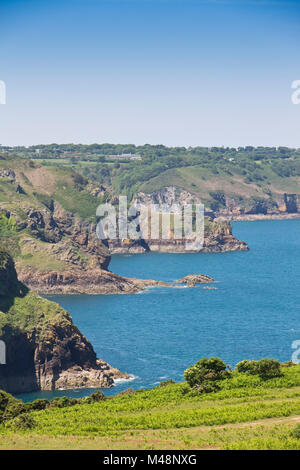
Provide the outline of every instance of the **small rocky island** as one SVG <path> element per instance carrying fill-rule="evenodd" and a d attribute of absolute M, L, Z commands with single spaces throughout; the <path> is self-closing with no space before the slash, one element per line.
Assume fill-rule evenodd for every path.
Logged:
<path fill-rule="evenodd" d="M 177 281 L 179 283 L 183 283 L 187 285 L 189 287 L 193 287 L 197 284 L 203 284 L 212 283 L 216 281 L 211 277 L 207 275 L 201 274 L 196 274 L 194 275 L 188 275 L 182 278 Z"/>

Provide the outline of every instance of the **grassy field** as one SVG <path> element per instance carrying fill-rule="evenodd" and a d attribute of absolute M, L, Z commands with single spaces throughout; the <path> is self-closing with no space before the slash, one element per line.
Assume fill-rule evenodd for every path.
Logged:
<path fill-rule="evenodd" d="M 232 378 L 224 380 L 220 383 L 221 391 L 200 395 L 190 389 L 186 383 L 168 385 L 149 390 L 123 394 L 93 404 L 79 404 L 62 408 L 47 408 L 46 410 L 30 412 L 35 422 L 35 426 L 27 430 L 16 429 L 12 422 L 0 427 L 0 449 L 300 449 L 300 440 L 290 434 L 300 421 L 300 366 L 283 368 L 283 377 L 266 380 L 256 376 L 234 372 Z"/>

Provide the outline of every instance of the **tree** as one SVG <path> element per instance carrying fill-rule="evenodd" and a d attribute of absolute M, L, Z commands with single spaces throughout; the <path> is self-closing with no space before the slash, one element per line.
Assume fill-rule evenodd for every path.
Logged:
<path fill-rule="evenodd" d="M 243 373 L 248 373 L 254 375 L 258 375 L 262 378 L 272 378 L 282 376 L 280 363 L 274 359 L 264 358 L 257 361 L 253 361 L 255 360 L 249 361 L 245 360 L 237 364 L 236 368 L 238 372 Z"/>
<path fill-rule="evenodd" d="M 209 358 L 204 358 L 200 360 L 194 365 L 185 370 L 184 375 L 185 379 L 191 387 L 202 385 L 204 382 L 209 381 L 221 380 L 228 377 L 230 375 L 226 370 L 226 365 L 220 358 L 216 357 Z"/>

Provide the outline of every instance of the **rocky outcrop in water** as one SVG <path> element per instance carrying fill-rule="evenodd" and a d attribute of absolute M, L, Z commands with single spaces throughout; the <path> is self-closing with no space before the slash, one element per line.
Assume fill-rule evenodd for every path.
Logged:
<path fill-rule="evenodd" d="M 108 246 L 112 254 L 125 253 L 142 253 L 151 251 L 160 252 L 178 253 L 187 252 L 201 252 L 205 253 L 214 252 L 241 251 L 247 251 L 249 248 L 246 242 L 237 239 L 232 233 L 232 226 L 225 220 L 213 220 L 207 217 L 205 225 L 203 243 L 199 249 L 193 249 L 193 244 L 191 244 L 191 248 L 189 248 L 189 241 L 184 238 L 180 239 L 174 239 L 171 235 L 169 239 L 148 239 L 132 240 L 128 239 L 124 240 L 107 240 Z"/>
<path fill-rule="evenodd" d="M 181 283 L 187 284 L 188 287 L 193 287 L 197 284 L 203 284 L 212 283 L 216 281 L 211 277 L 207 275 L 201 274 L 198 274 L 194 275 L 187 275 L 176 282 Z"/>

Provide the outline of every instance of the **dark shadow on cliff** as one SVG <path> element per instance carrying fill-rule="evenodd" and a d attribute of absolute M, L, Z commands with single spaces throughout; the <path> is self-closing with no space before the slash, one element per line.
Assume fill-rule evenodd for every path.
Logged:
<path fill-rule="evenodd" d="M 14 303 L 15 297 L 23 297 L 30 291 L 25 285 L 18 281 L 17 275 L 12 257 L 10 255 L 6 250 L 0 247 L 0 310 L 7 313 Z"/>
<path fill-rule="evenodd" d="M 0 295 L 0 311 L 7 313 L 14 304 L 16 296 L 17 297 L 25 297 L 29 291 L 29 289 L 23 284 L 17 281 L 17 285 L 5 295 Z"/>
<path fill-rule="evenodd" d="M 11 393 L 27 392 L 34 391 L 39 389 L 35 372 L 35 365 L 34 361 L 35 345 L 34 341 L 30 341 L 27 336 L 28 335 L 15 326 L 6 325 L 3 327 L 1 339 L 6 343 L 6 364 L 0 366 L 0 388 Z"/>

